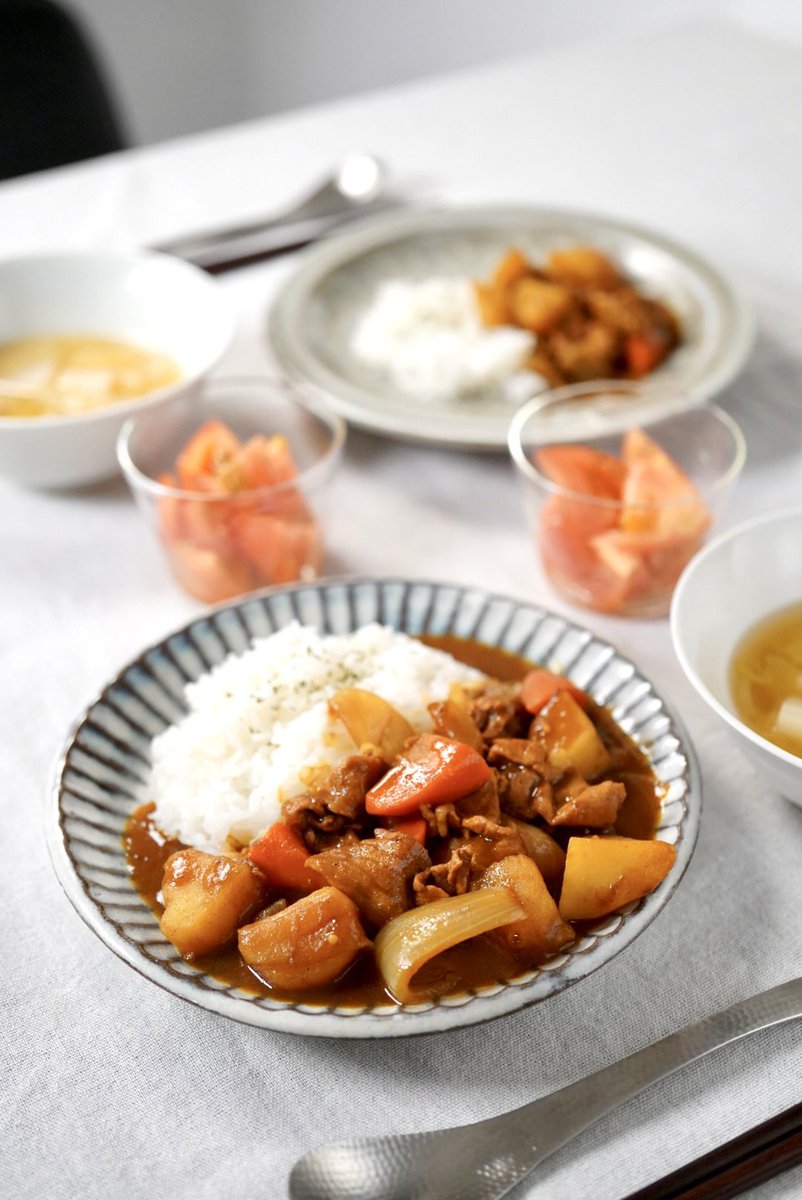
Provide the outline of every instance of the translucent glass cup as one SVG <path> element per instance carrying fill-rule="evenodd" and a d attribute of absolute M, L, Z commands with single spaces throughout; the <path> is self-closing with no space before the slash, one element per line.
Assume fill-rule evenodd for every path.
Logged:
<path fill-rule="evenodd" d="M 316 577 L 322 568 L 324 549 L 324 494 L 339 462 L 346 435 L 345 424 L 320 397 L 283 379 L 221 378 L 208 381 L 198 395 L 144 411 L 129 420 L 121 430 L 117 444 L 118 461 L 139 508 L 160 541 L 174 578 L 190 595 L 206 603 L 216 603 L 267 586 Z"/>
<path fill-rule="evenodd" d="M 658 617 L 668 613 L 672 592 L 680 574 L 722 518 L 728 499 L 745 462 L 745 439 L 736 421 L 714 404 L 691 405 L 690 400 L 649 383 L 604 381 L 578 384 L 539 394 L 517 412 L 509 430 L 508 447 L 521 483 L 525 513 L 546 577 L 558 592 L 574 604 L 627 617 Z"/>

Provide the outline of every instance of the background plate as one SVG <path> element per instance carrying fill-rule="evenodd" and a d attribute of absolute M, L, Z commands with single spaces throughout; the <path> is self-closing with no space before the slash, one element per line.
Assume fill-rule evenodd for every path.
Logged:
<path fill-rule="evenodd" d="M 555 247 L 588 242 L 609 253 L 644 292 L 666 301 L 681 318 L 686 341 L 650 378 L 669 389 L 667 396 L 655 402 L 655 419 L 677 409 L 676 392 L 688 393 L 690 402 L 700 402 L 721 390 L 740 370 L 752 345 L 753 325 L 750 310 L 734 288 L 715 268 L 681 245 L 638 226 L 587 213 L 522 207 L 485 207 L 407 212 L 367 220 L 307 252 L 299 268 L 278 293 L 270 313 L 270 334 L 276 355 L 287 371 L 324 389 L 336 409 L 354 425 L 404 439 L 486 450 L 503 450 L 514 404 L 497 389 L 454 402 L 423 402 L 403 394 L 381 373 L 350 353 L 352 329 L 371 302 L 378 283 L 390 278 L 417 279 L 440 275 L 486 278 L 502 254 L 513 245 L 519 246 L 536 262 Z M 574 421 L 569 436 L 583 436 Z"/>
<path fill-rule="evenodd" d="M 697 836 L 701 802 L 698 771 L 691 745 L 676 716 L 635 666 L 590 632 L 534 606 L 456 586 L 419 582 L 359 580 L 324 582 L 261 593 L 205 615 L 143 653 L 112 680 L 77 723 L 58 762 L 47 817 L 47 838 L 53 865 L 66 894 L 91 929 L 126 963 L 176 996 L 231 1018 L 278 1031 L 340 1037 L 389 1037 L 442 1031 L 497 1017 L 545 999 L 591 974 L 632 942 L 666 904 L 688 864 Z M 219 982 L 183 960 L 161 934 L 156 918 L 133 889 L 121 842 L 127 816 L 145 799 L 151 739 L 184 713 L 183 688 L 231 652 L 243 652 L 254 638 L 268 635 L 293 620 L 313 625 L 323 632 L 345 633 L 374 620 L 412 634 L 452 634 L 482 640 L 564 672 L 602 704 L 609 705 L 618 723 L 641 745 L 667 790 L 658 837 L 675 845 L 678 854 L 671 872 L 655 892 L 611 917 L 541 968 L 525 972 L 513 981 L 415 1006 L 362 1009 L 286 1003 L 243 992 Z"/>

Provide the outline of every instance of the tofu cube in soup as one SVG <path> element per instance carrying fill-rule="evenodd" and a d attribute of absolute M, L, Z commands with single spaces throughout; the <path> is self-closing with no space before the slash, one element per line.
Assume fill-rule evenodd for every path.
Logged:
<path fill-rule="evenodd" d="M 266 883 L 249 863 L 243 860 L 187 848 L 173 853 L 166 862 L 162 885 L 164 909 L 160 922 L 161 931 L 185 958 L 199 957 L 219 949 L 233 939 L 244 918 L 259 905 L 266 892 Z"/>
<path fill-rule="evenodd" d="M 549 764 L 558 770 L 565 771 L 572 767 L 586 780 L 592 780 L 610 768 L 610 756 L 598 732 L 590 719 L 570 693 L 563 690 L 556 693 L 542 711 L 533 726 L 533 736 L 541 739 L 546 747 Z"/>
<path fill-rule="evenodd" d="M 348 968 L 362 950 L 371 945 L 361 924 L 356 904 L 335 887 L 323 887 L 279 912 L 262 918 L 240 929 L 238 937 L 239 951 L 245 962 L 270 986 L 287 991 L 301 991 L 324 986 L 332 982 Z"/>
<path fill-rule="evenodd" d="M 587 920 L 602 917 L 652 892 L 667 875 L 676 858 L 674 846 L 662 841 L 608 836 L 572 837 L 569 841 L 559 907 L 560 915 L 566 920 Z"/>

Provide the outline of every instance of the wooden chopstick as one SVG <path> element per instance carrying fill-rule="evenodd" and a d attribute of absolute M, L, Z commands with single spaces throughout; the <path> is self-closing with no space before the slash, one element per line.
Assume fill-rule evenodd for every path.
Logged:
<path fill-rule="evenodd" d="M 629 1195 L 625 1200 L 728 1200 L 802 1162 L 802 1103 L 794 1106 L 664 1177 Z"/>

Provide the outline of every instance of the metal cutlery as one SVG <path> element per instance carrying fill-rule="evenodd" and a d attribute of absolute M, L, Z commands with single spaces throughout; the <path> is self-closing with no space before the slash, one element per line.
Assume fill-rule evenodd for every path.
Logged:
<path fill-rule="evenodd" d="M 497 1200 L 529 1174 L 535 1166 L 603 1116 L 654 1083 L 690 1063 L 752 1033 L 802 1017 L 802 977 L 776 986 L 670 1035 L 573 1084 L 514 1111 L 473 1124 L 439 1131 L 358 1139 L 314 1149 L 298 1161 L 292 1171 L 289 1188 L 292 1200 Z"/>
<path fill-rule="evenodd" d="M 183 258 L 207 269 L 216 270 L 258 259 L 306 244 L 341 224 L 358 216 L 384 210 L 399 201 L 388 192 L 388 175 L 384 164 L 376 157 L 366 154 L 354 154 L 345 158 L 331 175 L 297 204 L 265 220 L 195 234 L 154 245 L 153 249 Z"/>

